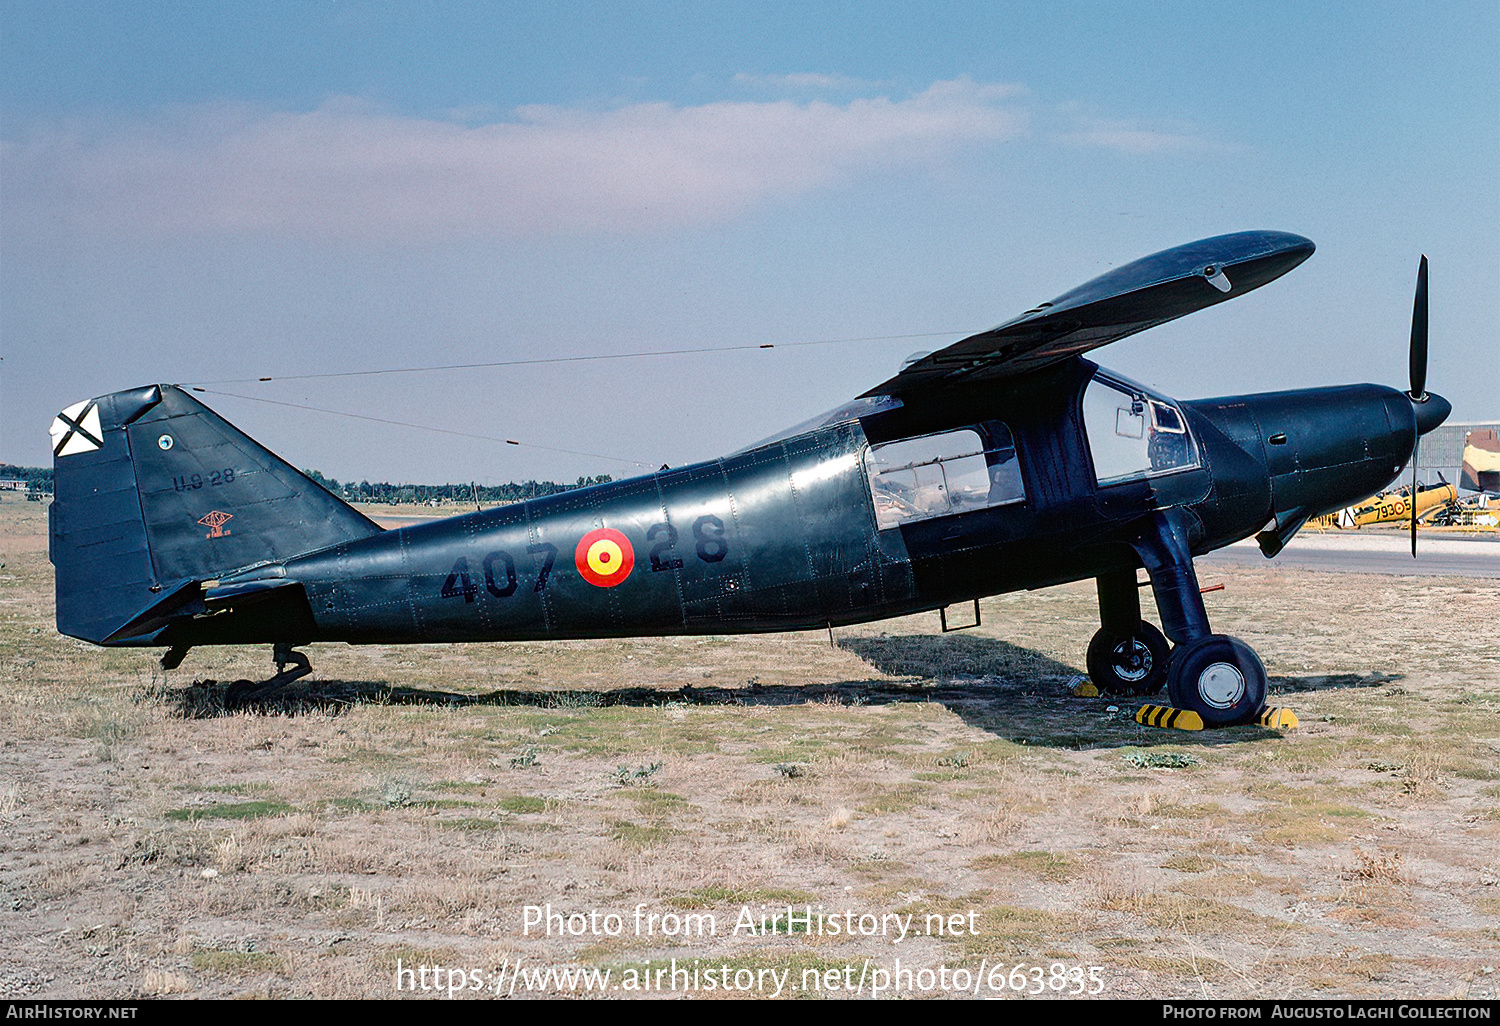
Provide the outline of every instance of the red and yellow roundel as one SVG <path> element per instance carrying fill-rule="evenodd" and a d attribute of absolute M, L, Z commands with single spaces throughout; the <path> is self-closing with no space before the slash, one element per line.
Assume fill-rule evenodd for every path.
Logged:
<path fill-rule="evenodd" d="M 592 585 L 599 587 L 613 587 L 623 582 L 631 573 L 634 563 L 633 547 L 627 537 L 619 531 L 607 528 L 601 528 L 590 532 L 583 537 L 575 549 L 575 564 L 581 576 Z"/>

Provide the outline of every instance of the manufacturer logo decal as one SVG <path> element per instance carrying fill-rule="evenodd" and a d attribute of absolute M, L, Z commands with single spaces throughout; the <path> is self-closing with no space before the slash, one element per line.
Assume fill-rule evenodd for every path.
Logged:
<path fill-rule="evenodd" d="M 223 529 L 223 525 L 233 518 L 232 514 L 215 510 L 200 518 L 197 522 L 212 529 L 205 537 L 214 538 L 228 536 L 231 532 Z"/>
<path fill-rule="evenodd" d="M 54 456 L 58 457 L 93 451 L 103 447 L 102 432 L 97 404 L 90 400 L 71 405 L 56 416 L 49 430 Z"/>
<path fill-rule="evenodd" d="M 575 564 L 581 576 L 592 585 L 599 587 L 613 587 L 624 581 L 631 573 L 634 563 L 634 553 L 630 542 L 624 534 L 614 529 L 602 528 L 590 532 L 583 537 L 575 549 Z"/>

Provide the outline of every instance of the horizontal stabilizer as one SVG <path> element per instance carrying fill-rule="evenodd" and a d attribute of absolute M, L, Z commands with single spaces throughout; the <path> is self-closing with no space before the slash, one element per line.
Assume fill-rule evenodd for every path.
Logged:
<path fill-rule="evenodd" d="M 289 578 L 265 578 L 234 583 L 223 583 L 206 588 L 203 596 L 205 604 L 211 610 L 236 606 L 242 606 L 273 597 L 276 590 L 288 587 L 300 587 L 299 582 Z"/>
<path fill-rule="evenodd" d="M 176 617 L 203 611 L 200 582 L 186 581 L 169 590 L 165 590 L 160 597 L 152 602 L 103 639 L 102 644 L 111 644 L 134 638 L 151 636 Z"/>
<path fill-rule="evenodd" d="M 209 582 L 187 581 L 168 591 L 106 637 L 103 644 L 119 643 L 128 639 L 150 637 L 175 620 L 240 608 L 279 596 L 280 590 L 291 587 L 300 588 L 300 582 L 285 577 L 276 577 L 224 584 Z"/>

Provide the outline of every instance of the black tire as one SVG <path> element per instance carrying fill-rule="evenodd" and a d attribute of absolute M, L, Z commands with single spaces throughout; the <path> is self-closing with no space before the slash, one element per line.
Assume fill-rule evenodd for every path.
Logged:
<path fill-rule="evenodd" d="M 1102 628 L 1095 634 L 1088 648 L 1086 663 L 1090 678 L 1101 691 L 1113 695 L 1148 695 L 1156 693 L 1168 679 L 1169 645 L 1162 633 L 1151 623 L 1141 621 L 1134 635 L 1125 635 Z"/>
<path fill-rule="evenodd" d="M 1208 635 L 1178 647 L 1172 654 L 1168 676 L 1168 693 L 1174 707 L 1199 713 L 1206 726 L 1226 726 L 1252 721 L 1264 706 L 1267 692 L 1267 679 L 1263 664 L 1253 649 L 1237 638 L 1221 635 Z"/>

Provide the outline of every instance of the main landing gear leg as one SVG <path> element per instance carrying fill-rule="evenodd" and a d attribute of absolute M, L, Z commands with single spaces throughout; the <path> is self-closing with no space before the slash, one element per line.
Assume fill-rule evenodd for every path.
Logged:
<path fill-rule="evenodd" d="M 1253 649 L 1237 638 L 1212 633 L 1195 573 L 1185 524 L 1181 514 L 1160 511 L 1144 524 L 1133 544 L 1148 572 L 1166 635 L 1177 646 L 1170 655 L 1167 677 L 1168 693 L 1173 706 L 1198 712 L 1206 726 L 1225 726 L 1252 721 L 1266 702 L 1267 680 L 1263 665 Z"/>
<path fill-rule="evenodd" d="M 278 671 L 274 676 L 263 682 L 237 681 L 228 688 L 225 697 L 225 705 L 230 708 L 252 701 L 272 697 L 293 682 L 311 673 L 312 668 L 306 655 L 293 650 L 292 643 L 273 644 L 273 657 Z"/>
<path fill-rule="evenodd" d="M 1127 571 L 1111 573 L 1097 577 L 1101 627 L 1089 645 L 1086 662 L 1090 677 L 1101 691 L 1114 695 L 1149 695 L 1158 691 L 1167 680 L 1169 647 L 1166 639 L 1156 627 L 1142 619 L 1134 568 Z"/>

